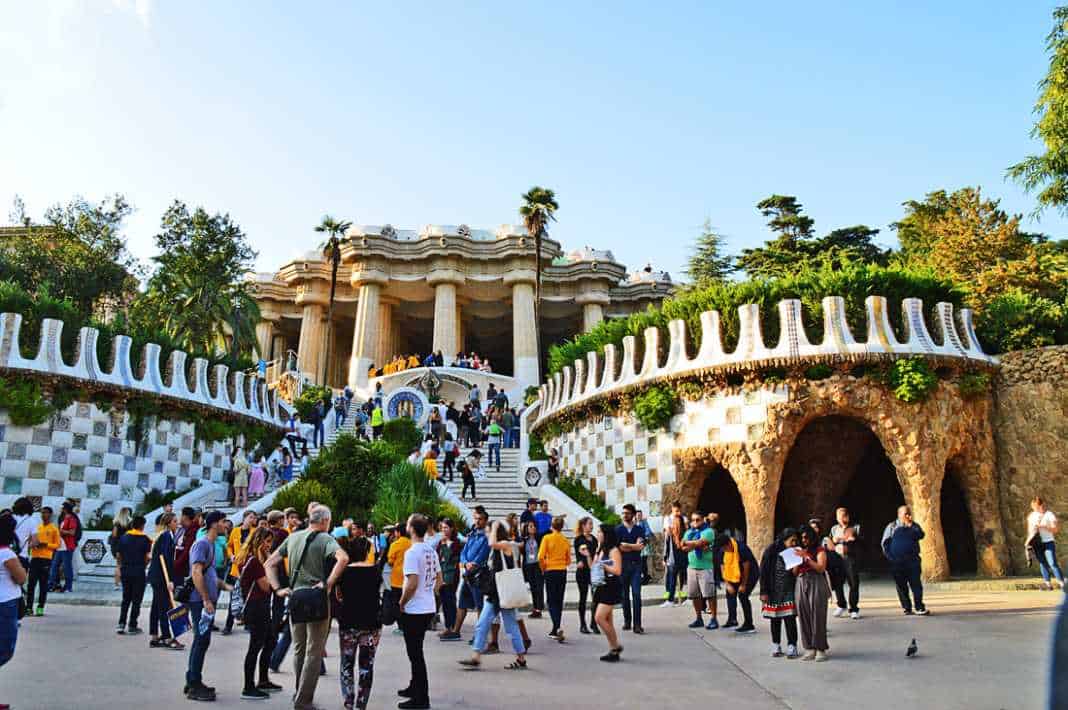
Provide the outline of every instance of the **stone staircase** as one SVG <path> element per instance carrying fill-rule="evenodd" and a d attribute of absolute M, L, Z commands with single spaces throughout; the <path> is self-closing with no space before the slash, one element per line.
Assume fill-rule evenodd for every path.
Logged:
<path fill-rule="evenodd" d="M 520 462 L 520 449 L 501 449 L 501 467 L 499 471 L 494 467 L 488 466 L 488 447 L 481 448 L 483 455 L 482 460 L 486 478 L 476 481 L 477 499 L 473 500 L 469 497 L 464 501 L 470 509 L 480 504 L 485 508 L 491 520 L 503 519 L 510 513 L 520 514 L 525 508 L 527 500 L 530 496 L 526 488 L 518 484 L 518 473 Z M 457 471 L 454 481 L 450 482 L 439 478 L 446 487 L 458 496 L 462 493 L 463 486 L 461 478 Z M 470 453 L 471 449 L 462 449 L 460 453 L 464 456 Z"/>

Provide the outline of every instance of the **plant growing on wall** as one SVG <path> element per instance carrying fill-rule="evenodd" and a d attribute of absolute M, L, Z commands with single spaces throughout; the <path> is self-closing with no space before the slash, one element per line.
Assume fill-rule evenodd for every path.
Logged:
<path fill-rule="evenodd" d="M 938 378 L 924 359 L 915 357 L 895 361 L 887 373 L 887 383 L 897 398 L 908 403 L 924 401 L 937 386 Z"/>
<path fill-rule="evenodd" d="M 0 409 L 7 410 L 11 423 L 17 426 L 34 426 L 47 420 L 54 411 L 51 403 L 44 398 L 39 383 L 33 380 L 19 379 L 12 381 L 0 378 Z"/>
<path fill-rule="evenodd" d="M 988 372 L 966 372 L 961 375 L 958 382 L 958 386 L 961 396 L 968 398 L 978 397 L 986 394 L 990 391 L 991 383 L 991 378 Z"/>
<path fill-rule="evenodd" d="M 664 386 L 652 386 L 634 398 L 633 410 L 637 419 L 647 431 L 653 431 L 666 427 L 671 418 L 675 414 L 679 401 L 674 391 Z"/>
<path fill-rule="evenodd" d="M 302 421 L 308 422 L 312 410 L 317 402 L 323 400 L 330 401 L 332 398 L 332 390 L 323 386 L 307 386 L 293 403 Z"/>
<path fill-rule="evenodd" d="M 528 458 L 531 460 L 547 460 L 547 455 L 541 435 L 535 433 L 531 433 L 528 438 Z"/>
<path fill-rule="evenodd" d="M 573 474 L 558 478 L 556 486 L 579 505 L 587 510 L 603 523 L 614 525 L 621 523 L 620 518 L 614 511 L 607 507 L 603 500 L 597 495 L 591 491 Z"/>

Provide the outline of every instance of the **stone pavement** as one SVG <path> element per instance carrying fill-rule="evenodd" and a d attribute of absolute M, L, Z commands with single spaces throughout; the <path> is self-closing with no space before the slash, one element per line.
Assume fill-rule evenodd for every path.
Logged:
<path fill-rule="evenodd" d="M 623 635 L 624 661 L 616 666 L 596 661 L 605 648 L 604 638 L 577 635 L 574 613 L 566 615 L 567 644 L 546 640 L 547 620 L 527 622 L 534 644 L 526 673 L 504 671 L 509 654 L 484 657 L 484 671 L 462 672 L 455 662 L 469 650 L 465 643 L 443 643 L 428 635 L 427 650 L 434 707 L 495 710 L 525 703 L 539 707 L 570 705 L 589 708 L 693 706 L 720 707 L 822 709 L 833 703 L 866 708 L 960 708 L 970 710 L 1044 708 L 1050 634 L 1061 594 L 1036 592 L 930 592 L 931 617 L 902 617 L 895 599 L 877 585 L 862 601 L 865 617 L 859 621 L 830 619 L 831 661 L 823 665 L 769 658 L 767 624 L 759 620 L 757 635 L 739 637 L 728 631 L 689 631 L 689 608 L 645 609 L 646 636 Z M 146 636 L 123 637 L 113 634 L 116 609 L 50 604 L 50 616 L 23 622 L 15 658 L 0 671 L 0 700 L 19 710 L 71 707 L 93 709 L 188 707 L 180 692 L 187 654 L 147 648 Z M 249 707 L 239 699 L 241 664 L 247 642 L 241 632 L 213 639 L 205 672 L 207 682 L 218 687 L 217 709 Z M 380 647 L 371 702 L 373 708 L 396 707 L 395 691 L 407 683 L 408 669 L 401 638 L 386 631 Z M 317 698 L 322 708 L 339 708 L 335 632 L 329 642 L 328 675 L 320 680 Z M 285 693 L 261 704 L 267 708 L 290 708 Z M 914 636 L 921 650 L 916 660 L 905 659 L 904 650 Z M 288 664 L 273 680 L 291 688 L 292 676 Z"/>

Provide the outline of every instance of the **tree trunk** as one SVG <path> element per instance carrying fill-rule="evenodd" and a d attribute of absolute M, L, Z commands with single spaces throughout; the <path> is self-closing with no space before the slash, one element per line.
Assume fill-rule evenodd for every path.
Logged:
<path fill-rule="evenodd" d="M 333 314 L 335 299 L 337 276 L 339 265 L 339 255 L 335 247 L 331 252 L 332 272 L 328 307 L 326 331 L 326 346 L 323 367 L 322 386 L 330 386 L 327 380 L 328 375 L 333 341 Z"/>
<path fill-rule="evenodd" d="M 540 319 L 541 293 L 542 261 L 541 257 L 542 243 L 542 233 L 539 229 L 535 236 L 536 264 L 536 276 L 534 305 L 535 327 L 535 338 L 538 369 L 538 377 L 540 382 L 541 346 L 541 323 Z"/>

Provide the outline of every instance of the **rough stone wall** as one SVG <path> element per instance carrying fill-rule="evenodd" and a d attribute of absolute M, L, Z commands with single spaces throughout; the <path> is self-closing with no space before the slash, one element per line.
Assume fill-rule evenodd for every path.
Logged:
<path fill-rule="evenodd" d="M 1013 567 L 1017 573 L 1028 573 L 1024 556 L 1025 520 L 1030 510 L 1030 500 L 1035 494 L 1045 499 L 1048 507 L 1058 515 L 1062 523 L 1057 539 L 1061 560 L 1068 551 L 1068 345 L 1009 353 L 1003 356 L 995 389 L 994 431 L 997 444 L 997 466 L 1002 509 Z M 1035 566 L 1029 572 L 1038 573 Z"/>

